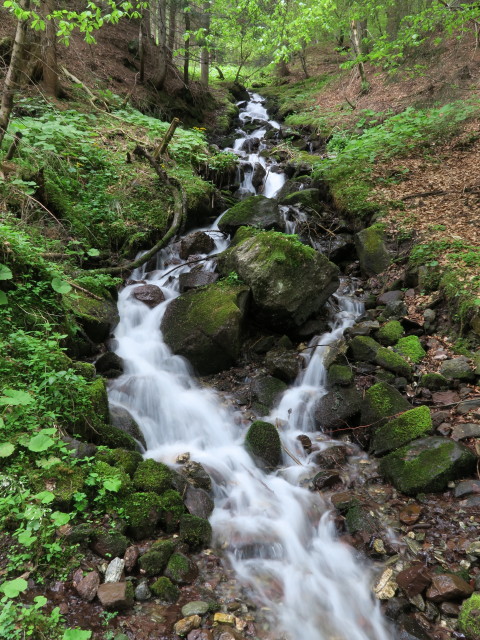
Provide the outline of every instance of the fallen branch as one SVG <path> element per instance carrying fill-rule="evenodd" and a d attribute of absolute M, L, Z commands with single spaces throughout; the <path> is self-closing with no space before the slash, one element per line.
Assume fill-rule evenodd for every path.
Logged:
<path fill-rule="evenodd" d="M 168 129 L 160 143 L 154 151 L 153 158 L 155 162 L 165 153 L 178 125 L 180 124 L 179 118 L 174 117 Z"/>
<path fill-rule="evenodd" d="M 100 297 L 88 290 L 73 282 L 69 280 L 67 280 L 68 284 L 73 288 L 80 291 L 90 297 L 96 300 L 101 301 L 104 299 Z"/>

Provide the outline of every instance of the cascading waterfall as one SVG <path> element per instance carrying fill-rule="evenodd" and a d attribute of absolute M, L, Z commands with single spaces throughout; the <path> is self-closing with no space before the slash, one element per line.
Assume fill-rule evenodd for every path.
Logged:
<path fill-rule="evenodd" d="M 198 386 L 192 377 L 189 365 L 183 358 L 173 355 L 164 342 L 159 327 L 170 300 L 179 295 L 178 275 L 190 269 L 185 265 L 170 273 L 175 251 L 171 246 L 158 254 L 157 270 L 148 274 L 142 268 L 131 275 L 133 280 L 145 280 L 162 288 L 167 300 L 151 310 L 132 296 L 133 284 L 124 288 L 119 297 L 120 322 L 115 332 L 116 352 L 125 362 L 124 374 L 110 384 L 110 401 L 128 409 L 142 429 L 147 445 L 146 456 L 172 464 L 178 455 L 187 452 L 213 474 L 215 507 L 211 517 L 215 544 L 224 549 L 240 583 L 248 587 L 263 606 L 269 609 L 276 628 L 275 640 L 283 637 L 293 640 L 385 640 L 392 636 L 385 627 L 378 607 L 371 596 L 369 570 L 357 560 L 349 547 L 337 540 L 327 506 L 319 495 L 299 486 L 300 480 L 315 468 L 307 454 L 299 449 L 296 435 L 313 430 L 312 405 L 325 391 L 324 352 L 361 313 L 362 308 L 345 283 L 334 297 L 338 306 L 330 332 L 313 339 L 305 357 L 306 367 L 293 387 L 284 394 L 278 407 L 268 419 L 278 422 L 283 443 L 301 461 L 300 466 L 285 456 L 283 469 L 267 475 L 257 467 L 243 446 L 245 433 L 232 412 L 226 409 L 214 393 Z M 263 192 L 272 195 L 285 181 L 283 174 L 271 173 L 269 164 L 257 154 L 250 154 L 245 161 L 263 162 L 267 172 Z M 259 96 L 254 94 L 241 116 L 241 121 L 269 122 Z M 206 230 L 217 243 L 213 253 L 225 248 L 226 244 L 214 225 Z M 238 150 L 249 137 L 245 135 L 235 145 Z M 255 138 L 266 127 L 251 134 Z M 269 183 L 271 175 L 279 176 Z"/>

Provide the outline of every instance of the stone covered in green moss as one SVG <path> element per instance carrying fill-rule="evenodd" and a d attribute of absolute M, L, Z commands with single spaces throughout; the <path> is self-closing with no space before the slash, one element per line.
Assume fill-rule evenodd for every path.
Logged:
<path fill-rule="evenodd" d="M 76 290 L 73 293 L 64 295 L 63 298 L 72 313 L 87 335 L 93 342 L 98 343 L 105 341 L 108 337 L 112 329 L 118 322 L 119 318 L 116 304 L 111 297 L 106 297 L 99 300 Z"/>
<path fill-rule="evenodd" d="M 381 345 L 369 336 L 355 336 L 350 342 L 349 347 L 355 360 L 369 362 L 374 362 L 378 351 L 381 347 Z"/>
<path fill-rule="evenodd" d="M 409 360 L 415 363 L 419 363 L 426 356 L 426 352 L 423 348 L 421 342 L 417 336 L 412 335 L 406 337 L 400 338 L 395 346 L 395 350 L 402 355 L 409 358 Z"/>
<path fill-rule="evenodd" d="M 133 485 L 129 475 L 124 471 L 98 459 L 94 466 L 94 471 L 98 476 L 98 483 L 101 485 L 107 482 L 113 483 L 116 488 L 115 493 L 122 496 L 132 493 Z"/>
<path fill-rule="evenodd" d="M 312 209 L 317 212 L 321 211 L 324 207 L 320 200 L 320 193 L 319 189 L 313 188 L 307 188 L 289 194 L 282 199 L 281 203 L 290 206 L 300 206 L 301 208 Z"/>
<path fill-rule="evenodd" d="M 433 390 L 448 389 L 449 384 L 446 378 L 440 374 L 432 372 L 432 373 L 423 374 L 418 382 L 419 386 L 429 388 L 427 389 Z"/>
<path fill-rule="evenodd" d="M 467 640 L 480 640 L 480 592 L 475 592 L 467 599 L 463 601 L 458 619 L 458 629 L 466 636 Z"/>
<path fill-rule="evenodd" d="M 160 523 L 163 529 L 168 533 L 172 533 L 178 530 L 180 520 L 185 511 L 185 506 L 182 497 L 178 491 L 171 489 L 169 489 L 160 496 L 160 504 L 161 508 Z"/>
<path fill-rule="evenodd" d="M 384 238 L 385 234 L 382 225 L 375 224 L 361 231 L 355 235 L 355 243 L 362 273 L 368 277 L 376 275 L 384 271 L 389 265 L 391 260 L 390 255 L 386 248 Z"/>
<path fill-rule="evenodd" d="M 430 432 L 432 428 L 432 421 L 430 413 L 430 409 L 426 406 L 421 406 L 409 410 L 375 430 L 371 444 L 371 448 L 374 453 L 378 455 L 382 455 L 398 448 Z"/>
<path fill-rule="evenodd" d="M 192 583 L 198 576 L 198 568 L 195 563 L 182 553 L 174 553 L 170 558 L 167 566 L 165 570 L 165 575 L 176 584 L 181 585 Z"/>
<path fill-rule="evenodd" d="M 430 437 L 417 440 L 389 454 L 382 459 L 379 466 L 380 472 L 399 490 L 408 495 L 414 495 L 421 492 L 438 492 L 444 490 L 449 482 L 469 474 L 474 470 L 476 463 L 476 457 L 467 447 L 455 441 L 439 437 Z"/>
<path fill-rule="evenodd" d="M 301 243 L 297 237 L 272 231 L 262 232 L 246 236 L 218 258 L 218 268 L 223 275 L 227 275 L 233 270 L 251 288 L 256 321 L 280 331 L 286 331 L 302 325 L 309 317 L 320 310 L 330 295 L 337 289 L 339 282 L 339 268 L 312 248 Z M 235 238 L 243 231 L 241 227 Z"/>
<path fill-rule="evenodd" d="M 336 385 L 341 386 L 348 386 L 352 384 L 354 379 L 353 372 L 350 367 L 342 365 L 337 364 L 333 364 L 328 370 L 328 375 L 327 377 L 329 385 L 334 386 Z"/>
<path fill-rule="evenodd" d="M 180 539 L 187 544 L 188 544 L 191 550 L 199 550 L 209 546 L 212 535 L 212 529 L 208 520 L 192 515 L 187 514 L 182 516 L 180 523 Z"/>
<path fill-rule="evenodd" d="M 156 543 L 152 546 L 151 550 L 140 557 L 139 564 L 145 575 L 150 577 L 162 574 L 175 550 L 175 544 L 170 540 L 164 540 Z"/>
<path fill-rule="evenodd" d="M 54 495 L 56 500 L 51 504 L 63 509 L 68 509 L 71 505 L 73 500 L 74 494 L 85 490 L 85 473 L 80 466 L 68 466 L 64 464 L 59 464 L 44 472 L 32 480 L 37 491 L 43 491 L 47 482 L 49 485 L 49 489 Z"/>
<path fill-rule="evenodd" d="M 251 389 L 258 402 L 265 406 L 267 409 L 271 409 L 275 404 L 275 403 L 282 393 L 287 389 L 287 385 L 281 380 L 272 376 L 267 375 L 256 378 L 252 382 Z"/>
<path fill-rule="evenodd" d="M 109 424 L 97 423 L 92 430 L 93 432 L 88 439 L 94 443 L 99 445 L 103 445 L 112 448 L 112 449 L 121 448 L 132 451 L 136 451 L 138 447 L 137 443 L 132 437 L 113 426 Z"/>
<path fill-rule="evenodd" d="M 391 371 L 398 376 L 405 377 L 408 381 L 412 376 L 412 367 L 407 361 L 398 354 L 385 347 L 380 347 L 377 352 L 375 358 L 375 363 L 383 368 Z"/>
<path fill-rule="evenodd" d="M 248 287 L 240 285 L 229 285 L 223 281 L 189 291 L 176 298 L 168 307 L 162 321 L 162 329 L 166 342 L 174 352 L 187 358 L 201 376 L 216 373 L 230 367 L 239 359 L 242 345 L 243 321 L 249 294 Z"/>
<path fill-rule="evenodd" d="M 230 234 L 234 233 L 240 226 L 248 226 L 260 229 L 275 229 L 280 230 L 282 227 L 282 220 L 277 202 L 262 195 L 258 195 L 249 197 L 239 202 L 229 209 L 222 217 L 218 225 L 220 230 Z"/>
<path fill-rule="evenodd" d="M 136 451 L 129 451 L 121 448 L 111 449 L 104 448 L 96 452 L 95 458 L 125 472 L 131 477 L 133 476 L 138 466 L 143 460 L 142 455 Z"/>
<path fill-rule="evenodd" d="M 72 361 L 72 365 L 76 372 L 83 376 L 86 380 L 91 381 L 95 378 L 96 372 L 94 365 L 86 362 L 76 361 Z"/>
<path fill-rule="evenodd" d="M 366 392 L 362 403 L 361 414 L 361 425 L 372 425 L 372 428 L 377 428 L 384 424 L 388 418 L 412 408 L 406 399 L 401 395 L 399 391 L 387 383 L 381 382 L 369 388 Z"/>
<path fill-rule="evenodd" d="M 108 531 L 101 530 L 97 530 L 94 537 L 92 548 L 97 554 L 105 558 L 123 557 L 124 554 L 130 543 L 129 539 L 124 534 L 119 531 L 112 530 Z"/>
<path fill-rule="evenodd" d="M 399 339 L 404 335 L 404 331 L 403 327 L 400 322 L 396 320 L 393 320 L 383 325 L 377 332 L 377 338 L 379 342 L 383 345 L 387 346 L 391 346 L 398 342 Z"/>
<path fill-rule="evenodd" d="M 172 583 L 170 579 L 166 577 L 159 577 L 151 586 L 150 584 L 150 589 L 153 594 L 162 601 L 171 604 L 175 603 L 178 599 L 180 595 L 180 591 L 178 587 Z"/>
<path fill-rule="evenodd" d="M 364 532 L 371 535 L 378 531 L 378 526 L 374 518 L 371 514 L 369 508 L 356 501 L 348 507 L 345 516 L 345 525 L 348 532 L 352 535 L 358 532 Z"/>
<path fill-rule="evenodd" d="M 173 477 L 171 469 L 165 464 L 151 459 L 146 459 L 139 464 L 133 478 L 133 482 L 136 489 L 140 491 L 155 492 L 162 495 L 167 489 L 172 489 L 172 479 Z"/>
<path fill-rule="evenodd" d="M 145 538 L 153 535 L 160 518 L 161 510 L 160 498 L 156 493 L 148 492 L 139 492 L 132 494 L 124 499 L 123 504 L 125 515 L 128 521 L 128 530 L 131 536 L 138 540 Z"/>
<path fill-rule="evenodd" d="M 281 443 L 278 431 L 274 425 L 270 423 L 262 421 L 254 421 L 250 427 L 245 438 L 245 445 L 250 454 L 259 459 L 262 465 L 269 469 L 275 468 L 281 462 Z"/>

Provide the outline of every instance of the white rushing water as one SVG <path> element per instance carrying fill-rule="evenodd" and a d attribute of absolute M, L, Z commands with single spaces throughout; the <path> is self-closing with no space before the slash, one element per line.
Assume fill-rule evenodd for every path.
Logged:
<path fill-rule="evenodd" d="M 285 456 L 283 469 L 267 475 L 257 467 L 243 447 L 245 430 L 214 393 L 198 386 L 192 377 L 189 365 L 183 358 L 173 355 L 164 342 L 159 327 L 169 302 L 179 294 L 178 276 L 189 269 L 186 265 L 167 275 L 176 256 L 172 247 L 159 253 L 156 271 L 147 276 L 148 282 L 162 288 L 167 300 L 152 310 L 132 296 L 135 285 L 127 286 L 119 295 L 120 322 L 115 332 L 117 354 L 125 360 L 124 374 L 110 385 L 110 400 L 128 409 L 141 427 L 147 444 L 147 456 L 173 465 L 177 455 L 187 452 L 213 474 L 215 506 L 211 519 L 215 545 L 223 547 L 241 584 L 249 588 L 261 604 L 270 610 L 274 640 L 386 640 L 392 636 L 384 626 L 378 607 L 371 595 L 369 569 L 354 556 L 351 548 L 337 540 L 327 506 L 319 495 L 299 486 L 300 480 L 315 469 L 296 439 L 297 435 L 313 430 L 312 410 L 314 403 L 325 391 L 324 353 L 328 346 L 313 348 L 315 344 L 328 345 L 336 340 L 361 312 L 362 306 L 346 287 L 336 297 L 337 311 L 333 317 L 331 331 L 313 339 L 305 357 L 306 367 L 292 388 L 284 394 L 278 407 L 268 419 L 278 423 L 283 443 L 301 461 L 300 466 Z M 245 110 L 244 120 L 261 115 L 267 121 L 268 115 L 255 94 Z M 227 245 L 214 225 L 208 230 L 217 244 L 213 254 Z M 146 275 L 142 269 L 132 273 L 132 280 L 143 280 Z"/>

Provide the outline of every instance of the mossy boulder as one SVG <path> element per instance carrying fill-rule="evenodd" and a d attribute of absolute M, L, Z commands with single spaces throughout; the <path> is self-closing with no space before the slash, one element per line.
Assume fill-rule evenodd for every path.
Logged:
<path fill-rule="evenodd" d="M 181 553 L 174 553 L 170 558 L 164 573 L 166 577 L 170 579 L 174 583 L 180 585 L 190 584 L 197 578 L 199 573 L 197 565 L 185 555 Z"/>
<path fill-rule="evenodd" d="M 154 596 L 155 596 L 165 603 L 173 604 L 177 601 L 180 595 L 180 591 L 178 587 L 172 583 L 170 579 L 164 576 L 162 576 L 155 581 L 151 586 L 150 584 L 150 589 Z"/>
<path fill-rule="evenodd" d="M 375 430 L 373 436 L 371 443 L 371 451 L 377 455 L 382 455 L 398 448 L 420 437 L 425 435 L 432 430 L 432 421 L 430 413 L 430 409 L 426 406 L 421 406 L 409 410 Z"/>
<path fill-rule="evenodd" d="M 160 498 L 156 493 L 150 492 L 138 492 L 132 494 L 124 499 L 123 504 L 124 510 L 128 523 L 128 532 L 134 539 L 139 540 L 152 536 L 157 528 L 161 513 L 161 505 Z"/>
<path fill-rule="evenodd" d="M 467 599 L 463 601 L 458 619 L 458 628 L 465 636 L 469 640 L 480 640 L 480 592 L 475 592 Z"/>
<path fill-rule="evenodd" d="M 268 409 L 272 408 L 283 392 L 287 389 L 287 385 L 281 380 L 272 376 L 265 375 L 254 379 L 251 385 L 251 391 L 256 400 Z"/>
<path fill-rule="evenodd" d="M 74 294 L 66 294 L 63 298 L 66 303 L 67 307 L 72 313 L 78 323 L 83 329 L 88 337 L 95 343 L 100 343 L 106 340 L 109 336 L 112 330 L 119 320 L 118 312 L 116 304 L 112 297 L 105 297 L 99 300 L 81 292 L 75 290 Z"/>
<path fill-rule="evenodd" d="M 290 383 L 296 378 L 300 370 L 300 359 L 297 353 L 280 346 L 270 350 L 265 357 L 265 365 L 269 373 L 276 378 L 280 379 L 285 383 Z"/>
<path fill-rule="evenodd" d="M 173 541 L 169 540 L 163 540 L 156 543 L 152 546 L 151 550 L 144 554 L 139 559 L 139 565 L 145 575 L 149 577 L 159 575 L 163 573 L 167 565 L 170 558 L 175 550 L 175 545 Z"/>
<path fill-rule="evenodd" d="M 399 391 L 389 384 L 384 382 L 381 382 L 374 385 L 367 390 L 361 404 L 361 425 L 371 425 L 376 429 L 385 424 L 388 419 L 412 408 L 408 401 L 401 395 Z"/>
<path fill-rule="evenodd" d="M 138 466 L 133 477 L 133 483 L 137 491 L 154 492 L 162 495 L 166 490 L 172 488 L 172 479 L 173 477 L 171 469 L 166 464 L 150 459 L 142 461 Z"/>
<path fill-rule="evenodd" d="M 320 191 L 315 188 L 307 188 L 289 194 L 281 200 L 281 204 L 291 206 L 297 206 L 303 209 L 309 209 L 318 212 L 325 206 L 320 203 Z"/>
<path fill-rule="evenodd" d="M 165 341 L 174 353 L 181 355 L 188 359 L 199 374 L 205 375 L 219 372 L 235 364 L 239 358 L 241 349 L 243 329 L 243 321 L 246 309 L 249 291 L 247 287 L 239 285 L 229 285 L 224 282 L 220 282 L 189 291 L 176 298 L 168 307 L 163 318 L 161 326 Z"/>
<path fill-rule="evenodd" d="M 100 460 L 96 460 L 94 467 L 94 473 L 96 473 L 98 477 L 98 483 L 101 485 L 108 483 L 118 495 L 123 496 L 130 494 L 133 489 L 133 484 L 129 475 L 123 470 Z"/>
<path fill-rule="evenodd" d="M 442 364 L 439 373 L 449 380 L 457 380 L 469 382 L 473 382 L 475 379 L 475 374 L 467 359 L 463 356 L 449 360 L 445 360 Z"/>
<path fill-rule="evenodd" d="M 111 449 L 104 448 L 97 451 L 95 458 L 125 472 L 131 477 L 133 476 L 138 466 L 143 460 L 142 455 L 136 451 L 131 451 L 119 448 Z"/>
<path fill-rule="evenodd" d="M 43 491 L 47 485 L 49 489 L 55 497 L 52 505 L 63 509 L 68 510 L 73 501 L 75 493 L 85 491 L 85 473 L 80 466 L 71 466 L 62 463 L 54 466 L 50 469 L 32 477 L 32 481 L 36 491 Z"/>
<path fill-rule="evenodd" d="M 385 346 L 391 346 L 397 343 L 401 339 L 404 334 L 404 329 L 401 323 L 397 320 L 392 320 L 383 325 L 377 332 L 377 338 L 380 343 Z"/>
<path fill-rule="evenodd" d="M 178 491 L 172 489 L 168 489 L 162 494 L 160 498 L 161 513 L 160 518 L 160 523 L 163 529 L 168 533 L 172 533 L 178 530 L 180 520 L 185 511 L 185 506 L 182 497 Z"/>
<path fill-rule="evenodd" d="M 200 550 L 209 546 L 212 536 L 212 528 L 208 520 L 192 515 L 186 514 L 182 516 L 180 523 L 180 539 L 187 544 L 192 551 Z"/>
<path fill-rule="evenodd" d="M 261 466 L 267 469 L 273 469 L 278 466 L 281 460 L 281 440 L 277 428 L 272 424 L 262 421 L 254 421 L 250 427 L 246 435 L 245 442 L 245 446 L 247 450 L 254 458 L 258 460 Z"/>
<path fill-rule="evenodd" d="M 426 356 L 426 352 L 423 347 L 418 337 L 414 335 L 410 335 L 399 339 L 394 348 L 395 351 L 408 358 L 412 363 L 419 363 Z"/>
<path fill-rule="evenodd" d="M 105 558 L 123 557 L 124 554 L 130 543 L 129 539 L 124 534 L 119 531 L 112 530 L 108 531 L 102 530 L 97 530 L 95 533 L 92 545 L 92 549 L 99 555 Z"/>
<path fill-rule="evenodd" d="M 382 346 L 372 338 L 368 336 L 355 336 L 351 341 L 349 346 L 355 360 L 368 362 L 376 364 L 398 375 L 410 379 L 412 375 L 412 367 L 408 362 L 397 353 L 387 348 Z"/>
<path fill-rule="evenodd" d="M 232 234 L 241 226 L 246 226 L 261 229 L 268 229 L 282 230 L 284 226 L 282 218 L 280 214 L 278 204 L 273 200 L 262 195 L 257 195 L 245 199 L 239 202 L 229 209 L 222 217 L 218 224 L 220 230 L 227 233 Z"/>
<path fill-rule="evenodd" d="M 353 500 L 347 509 L 345 515 L 345 526 L 348 533 L 352 535 L 359 533 L 364 533 L 370 536 L 378 532 L 379 526 L 369 507 L 363 505 L 357 500 Z"/>
<path fill-rule="evenodd" d="M 419 380 L 419 386 L 429 388 L 427 389 L 434 390 L 447 389 L 449 385 L 448 381 L 445 377 L 440 374 L 432 372 L 432 373 L 423 374 Z"/>
<path fill-rule="evenodd" d="M 360 392 L 353 386 L 349 387 L 338 387 L 327 393 L 318 400 L 316 404 L 314 414 L 315 424 L 318 429 L 326 431 L 330 431 L 357 426 L 360 413 L 362 398 Z"/>
<path fill-rule="evenodd" d="M 106 446 L 114 449 L 117 448 L 123 448 L 127 450 L 136 451 L 138 448 L 137 442 L 130 436 L 126 433 L 109 424 L 98 423 L 93 426 L 92 433 L 88 435 L 88 440 L 96 444 Z"/>
<path fill-rule="evenodd" d="M 379 466 L 379 471 L 399 490 L 408 495 L 414 495 L 421 492 L 438 492 L 444 490 L 449 482 L 471 473 L 475 469 L 476 457 L 468 448 L 461 444 L 449 439 L 438 437 L 428 437 L 413 442 L 389 454 L 382 459 Z"/>
<path fill-rule="evenodd" d="M 379 343 L 369 336 L 356 336 L 350 341 L 349 348 L 354 358 L 356 361 L 375 362 L 376 355 L 381 346 Z"/>
<path fill-rule="evenodd" d="M 251 288 L 255 321 L 281 331 L 287 331 L 300 326 L 311 316 L 319 311 L 332 293 L 339 287 L 339 268 L 311 247 L 302 244 L 296 237 L 272 231 L 245 235 L 242 227 L 237 233 L 242 239 L 218 258 L 218 268 L 224 276 L 233 271 Z"/>
<path fill-rule="evenodd" d="M 353 372 L 351 368 L 347 366 L 338 364 L 333 364 L 328 370 L 327 379 L 329 386 L 350 386 L 353 382 L 354 377 Z"/>
<path fill-rule="evenodd" d="M 355 244 L 360 264 L 361 271 L 365 276 L 370 277 L 378 274 L 384 271 L 390 264 L 391 258 L 385 244 L 385 236 L 383 227 L 380 225 L 373 225 L 365 229 L 355 235 Z"/>
<path fill-rule="evenodd" d="M 141 444 L 146 449 L 146 443 L 145 438 L 139 426 L 127 409 L 118 405 L 110 404 L 109 409 L 109 416 L 111 425 L 130 436 Z"/>

